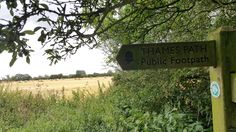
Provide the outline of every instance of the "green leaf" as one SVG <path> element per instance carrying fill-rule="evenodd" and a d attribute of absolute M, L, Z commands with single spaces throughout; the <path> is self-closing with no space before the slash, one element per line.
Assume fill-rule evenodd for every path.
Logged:
<path fill-rule="evenodd" d="M 49 18 L 40 18 L 36 21 L 39 22 L 46 22 L 50 25 L 51 25 L 50 20 Z"/>
<path fill-rule="evenodd" d="M 44 9 L 48 10 L 49 8 L 47 4 L 40 4 Z"/>
<path fill-rule="evenodd" d="M 11 16 L 14 16 L 14 13 L 12 9 L 10 9 L 10 12 Z"/>
<path fill-rule="evenodd" d="M 16 8 L 17 6 L 17 1 L 12 1 L 12 8 Z"/>
<path fill-rule="evenodd" d="M 39 42 L 44 43 L 46 39 L 46 35 L 42 29 L 40 37 L 39 36 L 38 41 L 41 41 Z"/>
<path fill-rule="evenodd" d="M 9 65 L 11 68 L 17 59 L 17 53 L 15 51 L 12 56 L 12 58 Z"/>
<path fill-rule="evenodd" d="M 53 50 L 52 49 L 48 49 L 44 51 L 48 54 L 52 54 L 53 52 Z"/>
<path fill-rule="evenodd" d="M 23 33 L 30 35 L 33 35 L 35 32 L 31 30 L 25 30 Z"/>
<path fill-rule="evenodd" d="M 26 58 L 26 61 L 29 65 L 30 63 L 30 57 L 28 55 Z"/>
<path fill-rule="evenodd" d="M 34 32 L 36 32 L 43 27 L 35 27 L 34 30 Z"/>
<path fill-rule="evenodd" d="M 64 17 L 60 16 L 57 18 L 58 23 L 59 22 L 63 22 L 64 21 Z"/>

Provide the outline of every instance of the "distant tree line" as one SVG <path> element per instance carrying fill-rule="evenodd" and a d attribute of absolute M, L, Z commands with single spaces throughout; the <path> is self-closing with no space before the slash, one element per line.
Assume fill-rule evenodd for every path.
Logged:
<path fill-rule="evenodd" d="M 61 74 L 43 75 L 45 76 L 32 77 L 28 74 L 17 74 L 13 76 L 11 76 L 7 75 L 6 77 L 1 79 L 3 81 L 20 81 L 37 80 L 42 80 L 57 79 L 74 78 L 92 77 L 97 77 L 108 76 L 112 76 L 113 74 L 114 73 L 110 70 L 106 73 L 101 73 L 85 74 L 87 73 L 83 70 L 78 70 L 77 69 L 76 74 L 65 75 Z"/>
<path fill-rule="evenodd" d="M 11 77 L 10 76 L 10 80 L 17 81 L 22 80 L 23 81 L 30 80 L 33 78 L 28 74 L 17 74 L 15 75 Z"/>

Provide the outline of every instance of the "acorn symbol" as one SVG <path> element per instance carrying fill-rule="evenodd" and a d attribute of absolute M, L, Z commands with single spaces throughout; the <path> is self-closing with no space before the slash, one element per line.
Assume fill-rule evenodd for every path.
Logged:
<path fill-rule="evenodd" d="M 128 64 L 132 62 L 133 60 L 133 53 L 131 51 L 127 51 L 125 54 L 125 58 L 126 64 Z"/>

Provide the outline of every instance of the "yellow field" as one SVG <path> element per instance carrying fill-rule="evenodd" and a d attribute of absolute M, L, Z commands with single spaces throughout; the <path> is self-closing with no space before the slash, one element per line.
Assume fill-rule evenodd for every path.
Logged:
<path fill-rule="evenodd" d="M 26 92 L 30 92 L 34 94 L 36 94 L 40 93 L 45 96 L 56 94 L 60 96 L 64 94 L 67 97 L 71 97 L 72 93 L 72 91 L 79 91 L 84 93 L 85 94 L 97 94 L 99 90 L 99 84 L 101 89 L 102 87 L 102 91 L 105 91 L 110 86 L 112 81 L 111 78 L 113 77 L 92 77 L 90 78 L 82 78 L 66 79 L 46 80 L 26 81 L 11 82 L 7 82 L 3 83 L 5 89 L 10 90 L 17 90 Z"/>

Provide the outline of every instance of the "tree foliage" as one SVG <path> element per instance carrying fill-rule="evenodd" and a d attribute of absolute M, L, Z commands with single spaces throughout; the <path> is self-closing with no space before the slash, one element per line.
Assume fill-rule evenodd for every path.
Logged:
<path fill-rule="evenodd" d="M 17 74 L 13 76 L 8 80 L 19 81 L 23 81 L 30 80 L 33 78 L 28 74 Z"/>
<path fill-rule="evenodd" d="M 100 34 L 100 39 L 103 43 L 102 48 L 108 56 L 107 61 L 109 63 L 114 62 L 114 58 L 115 58 L 120 46 L 123 44 L 152 43 L 186 41 L 197 41 L 206 40 L 209 32 L 210 32 L 221 26 L 235 26 L 235 2 L 231 1 L 197 0 L 190 1 L 184 0 L 178 0 L 166 1 L 160 0 L 162 1 L 146 1 L 142 4 L 134 6 L 132 5 L 127 5 L 121 9 L 118 16 L 130 16 L 127 18 L 120 22 L 101 35 Z M 131 15 L 128 14 L 133 11 L 137 11 Z M 108 25 L 113 21 L 107 20 Z"/>
<path fill-rule="evenodd" d="M 83 70 L 76 70 L 76 76 L 79 76 L 77 77 L 82 76 L 86 76 L 86 72 Z"/>
<path fill-rule="evenodd" d="M 25 56 L 28 63 L 30 63 L 30 54 L 33 50 L 27 42 L 26 35 L 34 35 L 37 31 L 40 34 L 38 40 L 45 48 L 45 52 L 50 60 L 55 63 L 62 59 L 65 59 L 68 55 L 75 54 L 80 47 L 86 45 L 93 48 L 104 42 L 110 44 L 111 39 L 117 44 L 124 44 L 142 42 L 153 42 L 154 40 L 160 42 L 172 40 L 189 40 L 190 35 L 195 37 L 190 38 L 191 41 L 197 38 L 204 38 L 204 33 L 215 27 L 223 24 L 226 25 L 233 25 L 235 17 L 235 7 L 236 1 L 232 0 L 190 0 L 117 0 L 65 0 L 45 0 L 41 1 L 37 0 L 9 0 L 1 2 L 0 8 L 4 9 L 5 6 L 10 15 L 9 18 L 1 17 L 0 20 L 0 52 L 7 51 L 12 54 L 12 59 L 10 63 L 10 66 L 14 64 L 15 60 L 19 57 Z M 39 25 L 26 30 L 25 25 L 32 19 Z"/>

